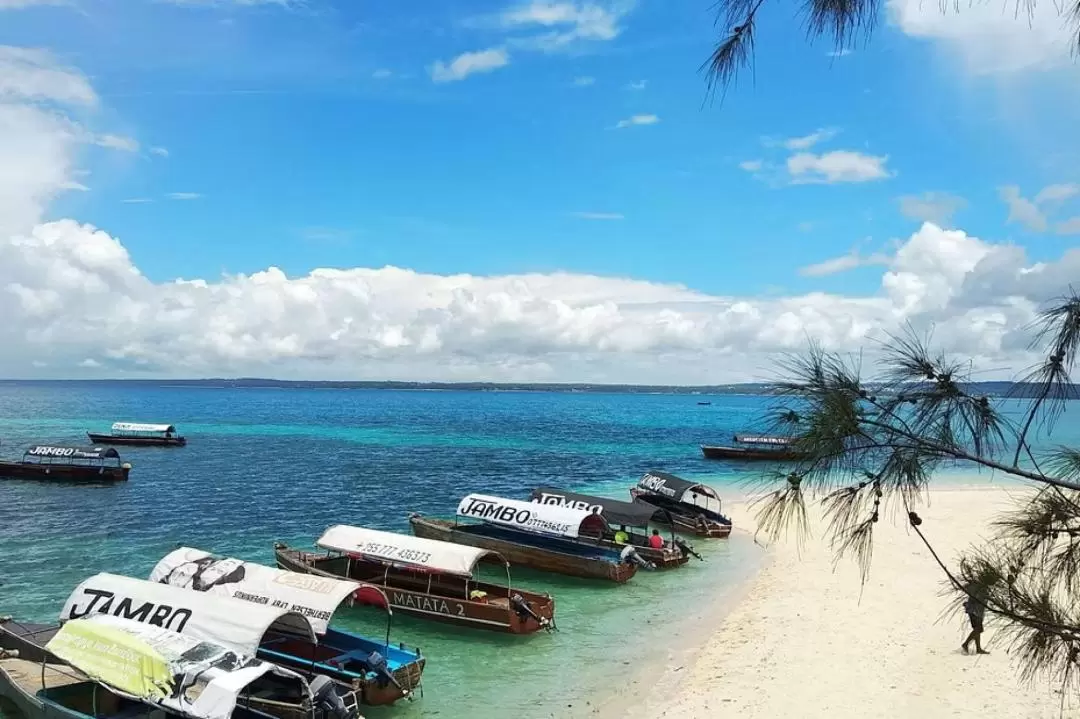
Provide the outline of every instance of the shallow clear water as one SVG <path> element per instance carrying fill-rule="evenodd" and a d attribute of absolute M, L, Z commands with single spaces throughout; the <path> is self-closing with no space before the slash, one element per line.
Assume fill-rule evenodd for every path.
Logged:
<path fill-rule="evenodd" d="M 134 466 L 129 483 L 97 487 L 0 480 L 0 612 L 28 620 L 52 621 L 75 584 L 99 570 L 145 577 L 156 561 L 179 543 L 269 564 L 275 539 L 306 547 L 331 523 L 350 523 L 406 532 L 408 512 L 450 517 L 461 495 L 476 491 L 524 499 L 533 487 L 550 484 L 628 499 L 627 490 L 645 470 L 658 469 L 707 480 L 728 496 L 741 495 L 748 467 L 702 460 L 698 444 L 722 441 L 735 431 L 751 428 L 766 400 L 747 396 L 710 397 L 712 406 L 698 406 L 701 396 L 558 393 L 215 389 L 117 385 L 0 384 L 0 453 L 13 458 L 33 442 L 85 443 L 85 430 L 105 430 L 116 420 L 176 423 L 191 443 L 183 449 L 119 449 Z M 748 536 L 736 534 L 728 541 L 694 542 L 708 559 L 671 572 L 641 573 L 625 586 L 519 571 L 514 583 L 554 594 L 559 634 L 516 637 L 452 628 L 396 616 L 392 639 L 421 647 L 429 659 L 423 698 L 388 709 L 366 708 L 366 716 L 515 717 L 519 719 L 567 715 L 619 687 L 644 657 L 655 657 L 699 610 L 729 592 L 756 567 L 761 553 Z M 338 612 L 334 626 L 382 636 L 384 620 L 379 614 L 357 609 Z M 1068 425 L 1059 442 L 1080 435 Z"/>

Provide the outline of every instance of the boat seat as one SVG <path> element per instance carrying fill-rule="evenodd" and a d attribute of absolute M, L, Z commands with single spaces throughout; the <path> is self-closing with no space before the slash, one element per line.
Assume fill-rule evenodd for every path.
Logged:
<path fill-rule="evenodd" d="M 509 607 L 509 599 L 506 597 L 496 597 L 488 600 L 488 604 L 492 605 L 496 605 L 502 607 Z"/>

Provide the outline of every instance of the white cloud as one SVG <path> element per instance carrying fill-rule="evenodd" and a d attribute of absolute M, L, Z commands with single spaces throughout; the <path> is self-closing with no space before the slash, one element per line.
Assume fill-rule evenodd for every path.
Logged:
<path fill-rule="evenodd" d="M 626 89 L 634 91 L 641 91 L 647 88 L 647 80 L 641 80 L 639 81 L 631 82 L 626 85 Z"/>
<path fill-rule="evenodd" d="M 753 173 L 759 172 L 764 167 L 764 162 L 758 158 L 754 160 L 747 160 L 739 163 L 739 167 L 745 171 Z"/>
<path fill-rule="evenodd" d="M 654 114 L 638 114 L 619 121 L 616 125 L 617 130 L 633 126 L 644 126 L 656 124 L 660 122 L 660 118 Z"/>
<path fill-rule="evenodd" d="M 112 134 L 103 134 L 94 139 L 94 144 L 98 145 L 105 148 L 128 152 L 137 152 L 140 146 L 138 142 L 134 139 L 129 137 Z"/>
<path fill-rule="evenodd" d="M 171 192 L 166 195 L 167 199 L 184 201 L 200 199 L 203 196 L 199 193 L 191 192 Z"/>
<path fill-rule="evenodd" d="M 1067 220 L 1057 223 L 1054 229 L 1057 234 L 1066 235 L 1073 235 L 1080 234 L 1080 216 L 1076 216 Z"/>
<path fill-rule="evenodd" d="M 919 221 L 929 221 L 941 226 L 945 226 L 951 223 L 953 215 L 967 205 L 967 201 L 958 196 L 943 192 L 925 192 L 920 195 L 906 195 L 898 198 L 901 213 L 908 218 Z"/>
<path fill-rule="evenodd" d="M 89 191 L 90 188 L 84 184 L 80 182 L 72 180 L 61 182 L 60 189 L 64 190 L 79 191 L 84 192 Z"/>
<path fill-rule="evenodd" d="M 530 3 L 513 7 L 503 12 L 498 19 L 503 28 L 510 30 L 518 29 L 547 28 L 549 32 L 513 40 L 514 44 L 522 47 L 550 52 L 564 50 L 582 41 L 610 41 L 621 33 L 620 19 L 633 9 L 635 3 L 629 0 L 602 5 L 592 2 L 555 2 L 543 0 L 535 0 Z"/>
<path fill-rule="evenodd" d="M 826 141 L 838 134 L 838 130 L 831 128 L 822 128 L 808 135 L 800 137 L 790 138 L 781 143 L 786 149 L 794 151 L 801 150 L 808 150 L 820 142 Z"/>
<path fill-rule="evenodd" d="M 853 50 L 846 48 L 840 48 L 842 49 L 826 52 L 827 56 L 835 58 L 845 57 L 853 53 Z"/>
<path fill-rule="evenodd" d="M 141 204 L 150 203 L 154 200 L 150 198 L 141 197 L 134 198 L 130 198 L 120 201 L 125 204 Z"/>
<path fill-rule="evenodd" d="M 1014 185 L 999 187 L 999 195 L 1009 208 L 1008 223 L 1018 222 L 1033 231 L 1042 232 L 1047 229 L 1047 218 L 1035 203 L 1023 197 L 1018 186 Z"/>
<path fill-rule="evenodd" d="M 1080 194 L 1080 185 L 1072 183 L 1065 184 L 1054 184 L 1044 187 L 1036 196 L 1034 200 L 1036 204 L 1049 204 L 1062 202 Z"/>
<path fill-rule="evenodd" d="M 1014 75 L 1019 73 L 1063 67 L 1072 62 L 1071 51 L 1075 43 L 1075 27 L 1068 19 L 1060 4 L 1054 2 L 1020 3 L 973 3 L 944 7 L 940 4 L 921 0 L 889 0 L 888 6 L 892 22 L 908 35 L 933 42 L 950 61 L 957 61 L 966 72 L 973 75 Z"/>
<path fill-rule="evenodd" d="M 607 221 L 621 220 L 625 219 L 624 215 L 620 213 L 594 212 L 585 211 L 587 212 L 574 212 L 573 215 L 581 219 Z"/>
<path fill-rule="evenodd" d="M 376 70 L 372 74 L 372 78 L 378 80 L 388 79 L 392 77 L 393 73 L 390 69 L 381 68 Z"/>
<path fill-rule="evenodd" d="M 581 76 L 574 78 L 572 84 L 576 87 L 586 87 L 591 86 L 595 84 L 595 78 L 590 76 Z"/>
<path fill-rule="evenodd" d="M 509 64 L 511 58 L 505 48 L 490 48 L 480 51 L 463 53 L 448 63 L 436 61 L 430 69 L 432 80 L 437 83 L 460 81 L 472 74 L 490 72 Z"/>
<path fill-rule="evenodd" d="M 69 4 L 71 0 L 0 0 L 0 10 L 21 9 L 36 6 L 52 6 Z"/>
<path fill-rule="evenodd" d="M 63 66 L 51 52 L 41 49 L 0 46 L 0 102 L 23 99 L 92 106 L 96 104 L 98 99 L 87 79 L 77 71 Z"/>
<path fill-rule="evenodd" d="M 846 254 L 800 268 L 799 273 L 804 276 L 817 277 L 830 275 L 848 271 L 860 267 L 875 265 L 889 265 L 892 261 L 892 257 L 884 253 L 876 252 L 869 255 L 862 255 L 858 248 L 854 248 Z"/>
<path fill-rule="evenodd" d="M 166 148 L 159 146 L 149 147 L 149 152 L 154 155 L 164 158 L 168 158 L 170 153 Z"/>
<path fill-rule="evenodd" d="M 1003 186 L 999 188 L 999 195 L 1010 211 L 1006 222 L 1022 224 L 1025 228 L 1034 232 L 1045 232 L 1050 226 L 1053 215 L 1060 210 L 1063 204 L 1080 194 L 1080 185 L 1069 183 L 1048 185 L 1038 192 L 1033 201 L 1024 197 L 1019 186 L 1015 185 Z M 1060 234 L 1075 234 L 1075 218 L 1055 224 L 1054 230 Z"/>
<path fill-rule="evenodd" d="M 793 184 L 822 183 L 826 184 L 843 183 L 857 183 L 884 179 L 893 175 L 885 168 L 889 156 L 874 156 L 848 150 L 838 150 L 820 154 L 803 152 L 793 155 L 787 159 L 787 168 Z"/>

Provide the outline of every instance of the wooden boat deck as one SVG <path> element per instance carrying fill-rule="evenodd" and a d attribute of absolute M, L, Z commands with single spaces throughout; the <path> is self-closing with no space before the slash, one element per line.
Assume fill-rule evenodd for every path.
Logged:
<path fill-rule="evenodd" d="M 53 689 L 74 684 L 83 683 L 90 680 L 74 669 L 69 667 L 60 668 L 55 665 L 46 665 L 44 672 L 44 686 L 42 680 L 42 664 L 16 658 L 0 659 L 0 669 L 10 680 L 13 684 L 32 697 L 43 689 Z"/>

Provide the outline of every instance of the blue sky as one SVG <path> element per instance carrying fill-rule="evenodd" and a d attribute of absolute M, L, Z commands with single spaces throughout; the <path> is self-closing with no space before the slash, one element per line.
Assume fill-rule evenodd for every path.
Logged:
<path fill-rule="evenodd" d="M 155 280 L 252 271 L 276 264 L 291 275 L 322 266 L 399 266 L 439 273 L 510 273 L 559 269 L 676 282 L 707 292 L 740 294 L 874 285 L 875 273 L 805 278 L 798 268 L 844 253 L 859 242 L 870 251 L 911 233 L 919 224 L 899 212 L 898 196 L 936 190 L 960 195 L 969 205 L 956 217 L 973 234 L 1027 242 L 1023 228 L 1005 225 L 1008 208 L 997 199 L 998 185 L 1015 184 L 1034 190 L 1063 178 L 1029 151 L 1028 143 L 1001 113 L 1001 97 L 991 78 L 973 81 L 954 72 L 929 43 L 906 37 L 886 22 L 868 46 L 834 59 L 827 39 L 808 45 L 787 6 L 762 17 L 756 67 L 722 103 L 707 104 L 700 66 L 715 36 L 708 3 L 639 2 L 616 21 L 622 30 L 613 40 L 583 40 L 560 52 L 512 51 L 508 66 L 453 82 L 433 83 L 431 64 L 545 30 L 538 26 L 506 30 L 483 22 L 513 6 L 498 1 L 431 4 L 421 12 L 404 3 L 310 1 L 301 6 L 79 0 L 76 7 L 34 7 L 5 14 L 0 43 L 49 47 L 90 76 L 107 112 L 143 150 L 120 158 L 104 149 L 93 159 L 93 192 L 68 197 L 52 209 L 57 217 L 73 213 L 121 238 L 142 270 Z M 773 187 L 738 168 L 741 160 L 785 158 L 782 149 L 762 147 L 761 137 L 803 137 L 820 128 L 836 128 L 836 136 L 814 150 L 847 149 L 888 158 L 889 178 L 873 182 Z M 1035 255 L 1054 255 L 1076 238 L 1052 236 L 1031 247 Z M 656 115 L 656 125 L 612 128 L 633 115 Z M 586 220 L 575 212 L 623 216 L 622 220 Z M 196 201 L 169 201 L 168 193 L 198 193 Z M 145 152 L 149 147 L 167 148 L 167 159 Z"/>
<path fill-rule="evenodd" d="M 1055 261 L 1080 238 L 1080 185 L 1076 185 L 1077 66 L 1068 57 L 1061 20 L 1044 5 L 1031 25 L 986 7 L 947 15 L 913 0 L 890 0 L 872 40 L 837 52 L 826 38 L 808 44 L 795 7 L 766 4 L 760 18 L 755 66 L 722 98 L 709 102 L 700 68 L 717 37 L 710 4 L 650 0 L 552 0 L 410 4 L 326 0 L 0 0 L 0 46 L 48 51 L 57 70 L 86 80 L 97 100 L 70 115 L 96 139 L 78 144 L 65 192 L 52 194 L 41 221 L 69 218 L 101 228 L 130 255 L 130 264 L 159 289 L 175 278 L 215 280 L 277 267 L 293 279 L 319 268 L 378 268 L 389 265 L 439 276 L 467 273 L 478 277 L 562 272 L 680 285 L 708 297 L 786 298 L 823 293 L 855 298 L 877 296 L 902 247 L 928 218 L 999 247 L 1021 246 L 1026 262 Z"/>

